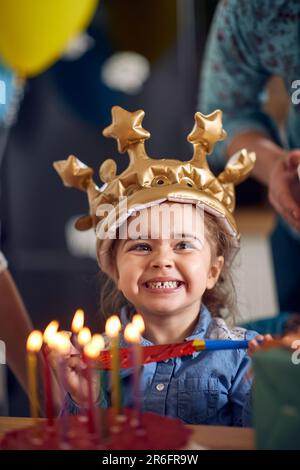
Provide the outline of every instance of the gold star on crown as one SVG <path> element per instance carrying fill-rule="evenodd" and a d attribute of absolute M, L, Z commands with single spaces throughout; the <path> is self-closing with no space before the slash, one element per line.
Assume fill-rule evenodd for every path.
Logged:
<path fill-rule="evenodd" d="M 225 138 L 226 134 L 222 126 L 222 112 L 217 110 L 208 115 L 204 115 L 199 112 L 195 113 L 195 126 L 187 138 L 194 148 L 193 158 L 188 161 L 181 161 L 173 159 L 154 159 L 148 156 L 145 150 L 144 141 L 150 137 L 150 133 L 142 127 L 142 121 L 145 113 L 142 109 L 131 113 L 115 105 L 112 109 L 112 124 L 103 130 L 103 135 L 117 140 L 119 153 L 128 152 L 130 162 L 127 169 L 118 175 L 115 161 L 111 159 L 105 160 L 100 167 L 99 172 L 100 179 L 106 184 L 104 188 L 99 188 L 93 180 L 93 170 L 71 155 L 67 160 L 55 162 L 54 167 L 61 177 L 65 186 L 74 187 L 87 193 L 89 205 L 89 214 L 79 219 L 76 224 L 77 229 L 85 230 L 103 223 L 109 224 L 110 219 L 109 214 L 102 216 L 97 216 L 97 208 L 103 204 L 109 204 L 113 207 L 118 209 L 122 197 L 126 197 L 127 218 L 135 207 L 139 208 L 151 205 L 156 201 L 160 202 L 164 200 L 203 204 L 205 209 L 220 219 L 227 231 L 238 241 L 239 235 L 233 213 L 235 206 L 235 193 L 234 186 L 241 182 L 246 178 L 253 167 L 255 160 L 255 154 L 244 149 L 238 152 L 230 158 L 224 170 L 217 177 L 211 172 L 207 160 L 207 154 L 212 152 L 215 144 Z M 117 214 L 124 220 L 124 215 L 120 209 Z"/>

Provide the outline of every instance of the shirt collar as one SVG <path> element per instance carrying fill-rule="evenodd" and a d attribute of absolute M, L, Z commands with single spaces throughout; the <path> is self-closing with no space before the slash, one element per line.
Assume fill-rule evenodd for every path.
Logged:
<path fill-rule="evenodd" d="M 197 339 L 201 339 L 205 337 L 207 330 L 212 318 L 210 313 L 206 306 L 202 304 L 200 308 L 198 321 L 196 325 L 192 334 L 184 339 L 187 341 Z M 123 329 L 130 322 L 130 318 L 132 314 L 131 309 L 127 306 L 123 306 L 120 312 L 120 318 Z M 154 344 L 142 336 L 141 339 L 141 344 L 144 346 L 150 346 Z M 120 347 L 127 347 L 129 343 L 127 343 L 122 334 L 120 341 Z"/>
<path fill-rule="evenodd" d="M 206 306 L 202 303 L 199 314 L 198 322 L 194 329 L 193 333 L 184 340 L 188 341 L 196 339 L 201 339 L 205 337 L 207 330 L 212 318 L 210 313 Z"/>

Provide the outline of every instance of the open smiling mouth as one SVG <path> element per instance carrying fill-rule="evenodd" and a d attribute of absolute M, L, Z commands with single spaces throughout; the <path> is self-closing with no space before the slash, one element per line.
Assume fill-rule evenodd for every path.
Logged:
<path fill-rule="evenodd" d="M 148 282 L 144 283 L 144 285 L 147 289 L 164 291 L 172 289 L 172 290 L 177 289 L 185 284 L 184 283 L 183 281 L 156 281 L 154 282 Z"/>

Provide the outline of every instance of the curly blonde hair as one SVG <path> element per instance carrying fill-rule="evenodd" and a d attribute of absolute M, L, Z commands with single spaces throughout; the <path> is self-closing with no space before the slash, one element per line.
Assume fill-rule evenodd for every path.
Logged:
<path fill-rule="evenodd" d="M 217 218 L 205 212 L 205 233 L 207 240 L 210 245 L 212 253 L 212 260 L 219 256 L 223 256 L 225 261 L 223 269 L 215 286 L 211 289 L 207 289 L 203 294 L 202 301 L 210 311 L 213 316 L 222 316 L 222 311 L 226 311 L 230 312 L 230 316 L 234 319 L 236 318 L 236 294 L 229 266 L 226 261 L 230 256 L 233 241 L 231 237 L 221 226 Z M 106 318 L 113 313 L 119 312 L 122 307 L 126 305 L 134 309 L 134 306 L 126 299 L 121 291 L 117 287 L 114 280 L 109 277 L 105 273 L 101 272 L 100 277 L 100 281 L 102 286 L 100 296 L 100 310 Z M 116 258 L 116 242 L 111 247 L 112 253 L 112 257 Z"/>

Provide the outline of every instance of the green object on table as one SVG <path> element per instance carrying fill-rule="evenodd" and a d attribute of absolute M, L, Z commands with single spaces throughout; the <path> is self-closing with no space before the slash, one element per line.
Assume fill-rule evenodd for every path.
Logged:
<path fill-rule="evenodd" d="M 265 351 L 258 351 L 253 356 L 254 382 L 254 394 L 253 398 L 254 416 L 254 423 L 256 434 L 256 449 L 300 449 L 300 364 L 294 364 L 291 357 L 298 358 L 299 363 L 300 354 L 299 350 L 292 352 L 288 350 L 279 348 Z"/>

